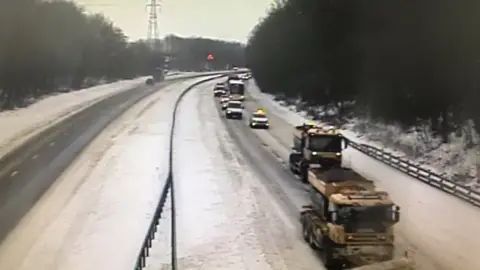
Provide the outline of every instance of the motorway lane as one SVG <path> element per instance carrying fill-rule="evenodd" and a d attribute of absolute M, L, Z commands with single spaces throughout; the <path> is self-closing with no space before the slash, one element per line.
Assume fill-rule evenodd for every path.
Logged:
<path fill-rule="evenodd" d="M 186 96 L 179 111 L 179 119 L 185 119 L 193 124 L 179 126 L 175 138 L 176 143 L 182 142 L 176 147 L 174 163 L 175 173 L 178 222 L 177 223 L 179 263 L 187 267 L 193 267 L 192 261 L 201 262 L 202 269 L 306 269 L 322 269 L 320 260 L 301 239 L 298 223 L 298 209 L 287 208 L 293 204 L 287 200 L 293 197 L 282 195 L 283 190 L 277 189 L 278 185 L 273 185 L 269 180 L 290 177 L 289 172 L 282 169 L 276 159 L 266 151 L 258 151 L 261 145 L 238 143 L 238 139 L 246 135 L 233 126 L 221 124 L 227 122 L 225 118 L 218 116 L 211 90 L 214 83 L 200 86 Z M 198 154 L 205 158 L 198 160 Z M 240 120 L 231 123 L 240 124 Z M 185 121 L 179 120 L 180 125 Z M 192 227 L 196 221 L 197 225 Z"/>
<path fill-rule="evenodd" d="M 221 110 L 218 104 L 217 109 L 222 116 L 222 120 L 226 126 L 231 136 L 236 140 L 240 150 L 247 160 L 256 171 L 264 177 L 265 184 L 269 187 L 269 191 L 282 202 L 283 206 L 289 210 L 290 217 L 296 220 L 299 218 L 299 211 L 302 205 L 305 205 L 308 201 L 304 195 L 307 190 L 308 186 L 298 181 L 285 165 L 280 154 L 267 143 L 272 141 L 263 141 L 253 132 L 249 128 L 245 120 L 227 120 Z"/>
<path fill-rule="evenodd" d="M 304 243 L 301 234 L 301 227 L 298 221 L 301 207 L 308 202 L 305 194 L 308 187 L 296 179 L 286 166 L 280 162 L 280 156 L 272 155 L 271 148 L 251 131 L 244 121 L 236 120 L 227 120 L 217 103 L 217 111 L 221 114 L 221 119 L 231 137 L 233 138 L 244 160 L 255 173 L 260 176 L 258 178 L 264 188 L 265 192 L 269 194 L 268 198 L 275 201 L 285 212 L 284 225 L 290 227 L 289 234 L 284 237 L 297 239 L 298 243 L 297 248 L 303 250 L 297 260 L 299 261 L 315 261 L 315 269 L 325 269 L 319 256 Z M 295 267 L 292 266 L 286 269 L 303 269 L 299 264 Z M 310 268 L 306 267 L 305 269 L 314 269 Z"/>
<path fill-rule="evenodd" d="M 402 208 L 402 218 L 397 227 L 397 243 L 400 248 L 407 248 L 415 250 L 417 254 L 416 258 L 420 269 L 434 270 L 439 269 L 469 269 L 474 270 L 480 268 L 480 259 L 477 252 L 480 248 L 480 241 L 478 237 L 480 230 L 480 210 L 453 197 L 434 189 L 391 168 L 349 147 L 345 152 L 344 159 L 345 163 L 376 182 L 379 188 L 389 191 L 393 198 Z M 267 108 L 267 113 L 271 122 L 271 127 L 269 131 L 259 130 L 253 131 L 261 140 L 273 148 L 276 155 L 280 154 L 285 164 L 288 159 L 289 148 L 292 142 L 292 126 L 282 118 L 268 111 L 268 106 L 264 104 Z M 249 95 L 245 105 L 248 113 L 262 105 Z"/>
<path fill-rule="evenodd" d="M 142 86 L 113 96 L 99 102 L 73 116 L 67 121 L 54 128 L 50 128 L 42 134 L 37 141 L 27 143 L 6 158 L 0 161 L 0 219 L 0 243 L 9 232 L 35 203 L 65 169 L 91 140 L 111 122 L 131 106 L 143 98 L 176 81 L 166 82 L 152 87 Z"/>
<path fill-rule="evenodd" d="M 318 258 L 302 240 L 298 230 L 298 212 L 294 211 L 293 216 L 279 199 L 278 195 L 268 186 L 268 180 L 277 176 L 269 175 L 269 170 L 259 169 L 258 162 L 250 160 L 244 155 L 240 145 L 231 135 L 235 130 L 228 131 L 224 117 L 219 117 L 212 95 L 213 83 L 199 86 L 186 95 L 179 108 L 175 133 L 174 176 L 176 199 L 177 229 L 177 252 L 179 269 L 296 269 L 300 270 L 323 269 Z M 170 269 L 170 232 L 169 207 L 167 205 L 149 256 L 147 269 Z M 269 165 L 278 167 L 278 162 L 269 154 L 261 162 L 270 160 Z"/>

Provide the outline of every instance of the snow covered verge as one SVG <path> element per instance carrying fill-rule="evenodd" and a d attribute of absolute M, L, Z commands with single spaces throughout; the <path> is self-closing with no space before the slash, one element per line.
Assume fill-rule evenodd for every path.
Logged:
<path fill-rule="evenodd" d="M 422 167 L 429 169 L 446 178 L 480 192 L 480 136 L 475 132 L 474 125 L 470 123 L 463 127 L 462 132 L 450 135 L 450 143 L 442 143 L 441 139 L 434 136 L 428 126 L 421 126 L 405 130 L 397 125 L 391 125 L 375 122 L 369 119 L 351 118 L 342 127 L 344 133 L 353 140 L 376 147 L 400 157 L 405 158 Z M 281 98 L 261 92 L 254 82 L 250 82 L 249 90 L 253 97 L 262 99 L 268 108 L 279 113 L 292 124 L 299 124 L 308 119 L 320 119 L 326 115 L 335 116 L 335 111 L 322 108 L 305 108 L 301 102 L 287 102 Z"/>
<path fill-rule="evenodd" d="M 11 151 L 29 139 L 47 128 L 60 122 L 70 116 L 110 96 L 130 89 L 145 83 L 146 77 L 142 77 L 131 80 L 124 80 L 102 85 L 99 85 L 71 92 L 52 95 L 38 101 L 25 108 L 0 112 L 0 157 Z M 168 78 L 181 78 L 201 74 L 197 72 L 177 72 L 168 76 Z"/>

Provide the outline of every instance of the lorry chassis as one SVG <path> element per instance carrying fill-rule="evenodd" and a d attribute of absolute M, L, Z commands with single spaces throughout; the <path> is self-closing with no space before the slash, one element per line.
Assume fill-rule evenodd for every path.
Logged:
<path fill-rule="evenodd" d="M 341 160 L 337 162 L 330 160 L 327 162 L 318 161 L 320 162 L 311 163 L 303 158 L 302 154 L 298 153 L 292 153 L 289 157 L 289 167 L 291 171 L 295 174 L 299 175 L 300 178 L 303 183 L 308 183 L 308 169 L 314 166 L 319 166 L 323 170 L 328 170 L 332 168 L 341 166 Z"/>
<path fill-rule="evenodd" d="M 328 230 L 322 221 L 312 208 L 304 207 L 307 209 L 303 211 L 302 210 L 300 220 L 302 227 L 302 234 L 303 238 L 309 246 L 319 254 L 326 268 L 330 270 L 338 270 L 367 265 L 379 262 L 393 260 L 393 246 L 380 246 L 385 251 L 380 255 L 368 255 L 357 253 L 354 251 L 363 247 L 349 247 L 335 243 L 327 236 Z"/>

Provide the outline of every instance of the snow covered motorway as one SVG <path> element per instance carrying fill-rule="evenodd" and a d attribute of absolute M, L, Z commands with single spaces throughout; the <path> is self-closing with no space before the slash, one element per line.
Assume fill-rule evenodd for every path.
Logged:
<path fill-rule="evenodd" d="M 1 132 L 0 149 L 0 156 L 4 156 L 41 132 L 63 121 L 69 117 L 102 100 L 122 92 L 145 85 L 146 76 L 137 79 L 120 81 L 108 84 L 104 84 L 76 91 L 54 95 L 44 98 L 25 108 L 0 112 L 0 128 Z M 181 73 L 168 74 L 166 78 L 167 81 L 183 79 L 204 74 L 210 74 L 212 73 L 185 72 Z"/>
<path fill-rule="evenodd" d="M 22 207 L 28 211 L 5 237 L 0 248 L 0 269 L 13 270 L 87 269 L 132 270 L 172 165 L 175 186 L 176 256 L 179 269 L 237 270 L 250 269 L 290 269 L 299 270 L 324 269 L 321 260 L 302 239 L 298 220 L 300 207 L 307 202 L 307 187 L 293 176 L 286 165 L 292 141 L 292 125 L 303 121 L 299 115 L 279 110 L 263 97 L 252 81 L 247 87 L 248 95 L 245 104 L 247 113 L 265 107 L 271 123 L 271 130 L 251 130 L 246 121 L 227 121 L 220 113 L 211 91 L 216 81 L 198 85 L 186 94 L 178 108 L 173 140 L 172 164 L 169 159 L 173 108 L 182 91 L 203 77 L 170 84 L 137 103 L 110 124 L 89 145 L 85 142 L 102 123 L 106 126 L 106 112 L 98 111 L 96 120 L 87 124 L 89 117 L 81 118 L 68 127 L 80 136 L 69 144 L 54 139 L 45 144 L 45 154 L 37 152 L 25 159 L 32 169 L 11 171 L 2 178 L 18 196 L 31 196 L 41 183 L 52 183 L 43 195 L 24 201 L 8 192 L 10 199 L 19 204 L 2 204 L 1 212 L 8 208 L 12 214 Z M 480 270 L 479 209 L 393 169 L 350 147 L 345 154 L 345 161 L 356 170 L 375 181 L 379 188 L 387 190 L 401 207 L 402 216 L 397 228 L 398 250 L 413 249 L 419 270 Z M 150 270 L 171 269 L 172 209 L 168 199 L 145 267 Z M 83 150 L 68 167 L 67 160 L 73 160 L 72 147 L 84 144 Z M 117 106 L 110 105 L 109 111 L 127 108 L 127 103 Z M 25 176 L 35 180 L 20 188 Z M 43 162 L 48 165 L 40 166 L 35 162 Z M 53 154 L 55 148 L 60 154 Z"/>
<path fill-rule="evenodd" d="M 178 269 L 238 270 L 249 269 L 275 270 L 280 269 L 310 270 L 323 268 L 320 260 L 301 239 L 297 230 L 298 209 L 292 208 L 287 196 L 274 184 L 277 180 L 292 183 L 290 173 L 284 170 L 280 163 L 262 147 L 259 141 L 252 138 L 253 134 L 245 126 L 231 126 L 219 115 L 212 93 L 213 83 L 198 86 L 188 93 L 180 104 L 177 119 L 173 144 L 173 175 L 176 217 L 177 255 Z M 171 269 L 171 206 L 167 205 L 154 241 L 150 255 L 147 259 L 147 269 Z"/>
<path fill-rule="evenodd" d="M 121 152 L 133 150 L 117 143 L 116 139 L 123 138 L 123 142 L 139 128 L 149 128 L 148 122 L 139 123 L 157 102 L 164 101 L 168 106 L 159 107 L 164 112 L 157 111 L 153 116 L 156 122 L 172 115 L 168 111 L 170 105 L 184 88 L 201 79 L 191 79 L 192 75 L 185 76 L 152 87 L 144 86 L 144 79 L 130 82 L 128 87 L 124 87 L 105 95 L 89 107 L 74 114 L 65 120 L 41 133 L 35 140 L 28 140 L 26 147 L 21 146 L 1 160 L 0 181 L 0 233 L 2 244 L 0 248 L 0 269 L 76 269 L 85 269 L 83 266 L 63 266 L 82 256 L 82 245 L 92 240 L 100 247 L 112 243 L 112 238 L 107 241 L 95 233 L 94 229 L 107 229 L 112 233 L 118 233 L 115 239 L 121 239 L 122 233 L 133 232 L 135 243 L 130 245 L 126 236 L 125 243 L 129 249 L 135 249 L 134 256 L 138 251 L 138 241 L 143 238 L 146 228 L 137 225 L 145 223 L 145 211 L 151 210 L 149 206 L 148 195 L 133 192 L 142 190 L 143 185 L 134 181 L 150 180 L 147 170 L 128 174 L 128 169 L 142 163 L 152 147 L 157 151 L 163 149 L 165 145 L 158 145 L 158 138 L 149 144 L 148 129 L 146 136 L 140 136 L 142 144 L 132 151 L 142 151 L 142 146 L 146 146 L 146 150 L 132 161 L 123 159 L 120 167 L 123 171 L 117 171 L 119 164 L 114 164 Z M 112 223 L 129 225 L 133 228 L 120 227 L 118 231 L 110 223 L 106 228 L 99 225 L 96 214 L 114 215 L 119 213 L 126 214 Z M 139 202 L 142 211 L 134 212 L 140 215 L 129 216 L 129 198 L 123 198 L 125 189 L 136 195 L 132 199 L 147 197 Z M 19 111 L 16 116 L 40 113 L 34 106 Z M 153 153 L 155 162 L 153 174 L 163 162 Z M 122 269 L 117 267 L 92 267 L 87 269 Z M 155 189 L 146 185 L 150 194 Z M 118 200 L 124 200 L 128 203 L 119 205 Z M 82 238 L 82 244 L 77 244 L 78 237 Z M 163 124 L 168 126 L 171 119 L 167 120 Z M 121 180 L 126 178 L 130 180 L 126 183 Z M 73 92 L 65 95 L 76 96 Z M 96 239 L 90 239 L 94 234 Z"/>

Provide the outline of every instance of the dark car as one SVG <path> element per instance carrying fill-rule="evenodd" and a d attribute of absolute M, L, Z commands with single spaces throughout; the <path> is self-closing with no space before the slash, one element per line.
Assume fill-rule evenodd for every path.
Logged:
<path fill-rule="evenodd" d="M 146 85 L 154 85 L 154 83 L 155 83 L 153 78 L 148 78 L 146 81 Z"/>
<path fill-rule="evenodd" d="M 223 84 L 218 84 L 214 87 L 213 94 L 214 92 L 214 97 L 220 97 L 226 94 L 227 93 L 226 88 Z"/>

